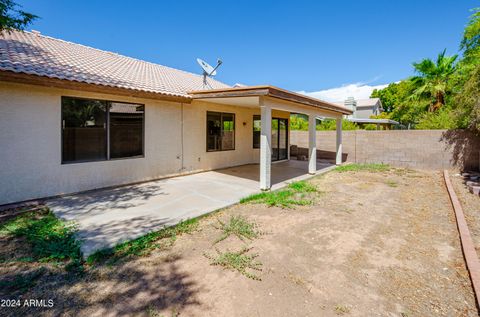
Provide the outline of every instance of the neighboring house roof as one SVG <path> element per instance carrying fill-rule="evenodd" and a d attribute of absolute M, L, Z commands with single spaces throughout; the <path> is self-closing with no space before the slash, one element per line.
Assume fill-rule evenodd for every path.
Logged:
<path fill-rule="evenodd" d="M 385 124 L 398 125 L 399 123 L 399 122 L 389 119 L 379 119 L 361 118 L 346 118 L 346 120 L 357 123 L 372 124 Z"/>
<path fill-rule="evenodd" d="M 357 108 L 362 107 L 373 107 L 379 104 L 381 109 L 382 109 L 381 100 L 378 98 L 369 98 L 367 99 L 355 99 L 355 103 Z M 345 106 L 345 102 L 343 101 L 336 101 L 338 102 L 334 102 L 334 104 L 341 105 Z"/>
<path fill-rule="evenodd" d="M 182 97 L 188 97 L 188 91 L 205 89 L 202 75 L 195 74 L 117 54 L 65 41 L 42 35 L 36 32 L 25 32 L 13 31 L 3 33 L 0 37 L 0 71 L 7 71 L 64 80 L 147 92 Z M 216 89 L 231 87 L 211 78 L 207 78 L 208 88 Z"/>
<path fill-rule="evenodd" d="M 357 108 L 360 107 L 375 107 L 378 103 L 381 109 L 381 102 L 379 98 L 369 98 L 367 99 L 362 99 L 356 100 L 356 104 Z"/>

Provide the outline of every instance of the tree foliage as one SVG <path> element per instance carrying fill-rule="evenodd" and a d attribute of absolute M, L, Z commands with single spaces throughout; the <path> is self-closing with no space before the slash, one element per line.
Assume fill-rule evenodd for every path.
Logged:
<path fill-rule="evenodd" d="M 479 51 L 480 43 L 480 8 L 475 8 L 466 27 L 465 28 L 463 36 L 460 47 L 464 52 L 465 59 L 477 59 L 478 61 L 480 50 Z"/>
<path fill-rule="evenodd" d="M 300 114 L 290 115 L 290 129 L 293 130 L 308 131 L 309 124 L 308 123 L 308 116 Z M 336 130 L 336 121 L 332 119 L 326 119 L 319 121 L 317 119 L 316 130 L 328 131 L 332 130 Z M 359 128 L 355 123 L 346 120 L 342 120 L 342 130 L 355 130 Z"/>
<path fill-rule="evenodd" d="M 5 31 L 9 32 L 13 30 L 24 30 L 24 28 L 38 18 L 36 15 L 26 12 L 20 9 L 19 10 L 20 6 L 11 0 L 0 0 L 0 32 Z"/>
<path fill-rule="evenodd" d="M 390 84 L 385 88 L 380 90 L 374 89 L 371 95 L 371 98 L 381 98 L 383 108 L 385 112 L 389 113 L 394 110 L 396 105 L 398 105 L 408 98 L 412 93 L 414 89 L 412 82 L 409 80 L 405 80 Z"/>
<path fill-rule="evenodd" d="M 457 121 L 457 126 L 460 128 L 469 128 L 475 131 L 480 131 L 480 65 L 477 65 L 469 77 L 464 83 L 462 91 L 455 97 L 454 101 L 456 108 L 454 114 Z"/>
<path fill-rule="evenodd" d="M 435 62 L 428 58 L 424 59 L 418 63 L 413 63 L 413 67 L 418 75 L 410 79 L 416 88 L 412 97 L 428 99 L 433 100 L 428 110 L 432 112 L 439 109 L 445 104 L 446 95 L 451 87 L 449 85 L 449 80 L 456 70 L 455 62 L 458 56 L 457 55 L 449 56 L 445 56 L 446 50 L 443 50 L 438 56 Z"/>

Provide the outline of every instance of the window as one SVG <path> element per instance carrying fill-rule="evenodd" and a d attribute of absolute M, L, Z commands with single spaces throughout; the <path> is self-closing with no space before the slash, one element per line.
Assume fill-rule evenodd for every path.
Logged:
<path fill-rule="evenodd" d="M 261 125 L 261 116 L 259 115 L 254 115 L 253 118 L 253 148 L 260 148 L 260 143 Z"/>
<path fill-rule="evenodd" d="M 62 97 L 62 163 L 105 160 L 117 158 L 123 158 L 139 156 L 143 155 L 144 117 L 144 105 L 122 103 L 66 97 Z"/>
<path fill-rule="evenodd" d="M 230 113 L 207 112 L 207 151 L 216 151 L 235 150 L 235 115 Z"/>
<path fill-rule="evenodd" d="M 143 155 L 143 129 L 144 107 L 143 105 L 128 104 L 120 103 L 111 103 L 109 110 L 110 145 L 110 158 L 120 158 L 138 156 Z"/>

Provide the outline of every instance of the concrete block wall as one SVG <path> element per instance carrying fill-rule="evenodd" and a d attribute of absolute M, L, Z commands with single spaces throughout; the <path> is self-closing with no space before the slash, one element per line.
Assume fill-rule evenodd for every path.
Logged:
<path fill-rule="evenodd" d="M 343 131 L 343 143 L 344 161 L 362 163 L 383 163 L 395 166 L 423 169 L 433 169 L 458 168 L 466 170 L 479 170 L 480 138 L 469 131 L 459 130 L 387 130 L 373 131 L 357 130 L 357 131 Z M 317 158 L 334 159 L 336 144 L 336 131 L 317 131 Z M 308 146 L 308 131 L 291 131 L 291 145 L 298 145 L 298 150 L 301 154 Z"/>

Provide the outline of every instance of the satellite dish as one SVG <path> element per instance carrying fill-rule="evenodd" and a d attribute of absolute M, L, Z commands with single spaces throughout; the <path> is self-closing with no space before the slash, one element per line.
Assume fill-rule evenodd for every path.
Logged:
<path fill-rule="evenodd" d="M 203 60 L 199 58 L 197 58 L 197 61 L 198 63 L 202 68 L 204 72 L 208 76 L 215 76 L 216 74 L 216 68 L 219 68 L 217 67 L 213 67 Z"/>
<path fill-rule="evenodd" d="M 222 60 L 218 59 L 217 60 L 217 65 L 214 67 L 213 67 L 209 64 L 203 60 L 199 58 L 197 58 L 197 62 L 203 70 L 203 80 L 204 86 L 207 86 L 208 85 L 207 80 L 207 76 L 210 77 L 214 76 L 217 74 L 216 71 L 221 64 L 222 64 Z"/>

